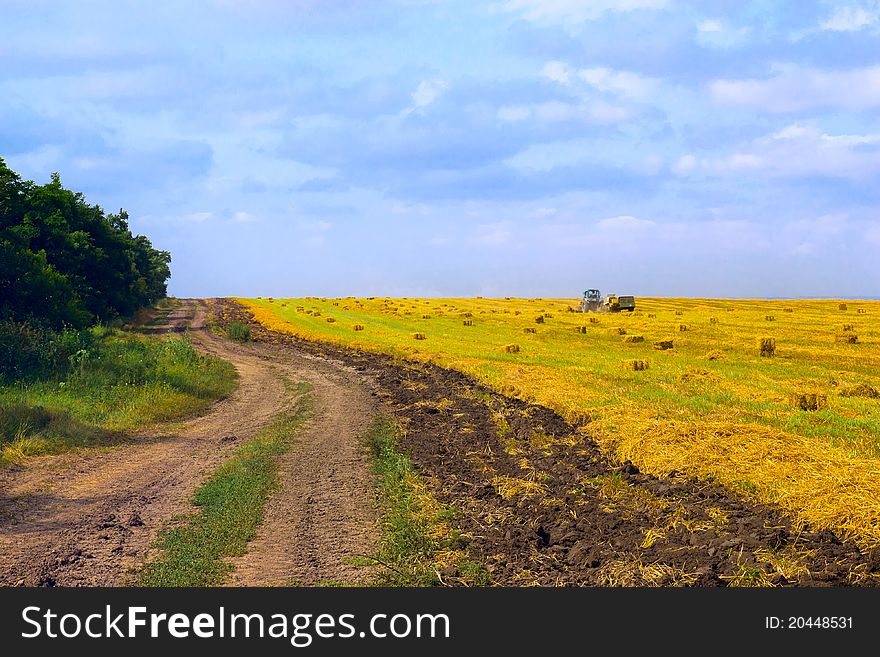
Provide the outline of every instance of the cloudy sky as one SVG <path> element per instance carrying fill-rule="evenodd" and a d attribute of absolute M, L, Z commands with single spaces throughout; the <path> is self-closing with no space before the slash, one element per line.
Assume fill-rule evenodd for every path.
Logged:
<path fill-rule="evenodd" d="M 65 184 L 107 210 L 128 209 L 134 228 L 173 253 L 171 293 L 186 295 L 577 295 L 588 286 L 644 296 L 879 296 L 880 277 L 880 0 L 208 0 L 185 2 L 166 0 L 0 0 L 0 156 L 27 179 L 45 182 L 57 170 Z"/>

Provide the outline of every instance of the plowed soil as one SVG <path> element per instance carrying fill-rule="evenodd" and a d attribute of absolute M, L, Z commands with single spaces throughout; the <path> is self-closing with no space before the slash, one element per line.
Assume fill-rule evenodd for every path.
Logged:
<path fill-rule="evenodd" d="M 215 404 L 206 415 L 181 424 L 155 428 L 127 437 L 122 445 L 108 449 L 84 450 L 29 460 L 25 466 L 0 470 L 0 586 L 111 586 L 131 582 L 131 570 L 143 562 L 158 531 L 176 516 L 194 512 L 188 501 L 209 472 L 295 400 L 288 382 L 306 381 L 312 384 L 314 413 L 283 460 L 280 472 L 281 485 L 266 510 L 266 519 L 248 554 L 237 561 L 235 584 L 314 583 L 324 580 L 357 581 L 365 572 L 350 565 L 350 557 L 374 551 L 376 516 L 368 463 L 358 436 L 373 414 L 375 402 L 369 388 L 351 368 L 309 355 L 264 344 L 240 345 L 211 334 L 205 327 L 207 305 L 205 301 L 184 300 L 182 307 L 150 323 L 146 332 L 189 332 L 197 348 L 234 363 L 240 378 L 239 388 L 228 398 Z"/>
<path fill-rule="evenodd" d="M 798 526 L 772 506 L 757 505 L 717 485 L 675 474 L 661 479 L 641 473 L 635 465 L 610 460 L 589 437 L 589 426 L 574 427 L 550 410 L 497 394 L 462 374 L 425 363 L 406 362 L 266 330 L 242 307 L 229 300 L 222 302 L 218 321 L 250 321 L 254 340 L 352 367 L 378 386 L 379 395 L 404 430 L 402 449 L 408 454 L 439 501 L 455 509 L 457 526 L 468 536 L 470 557 L 485 565 L 495 585 L 530 585 L 719 586 L 736 585 L 819 586 L 876 585 L 880 580 L 880 554 L 863 551 L 828 531 L 812 531 L 809 526 Z M 453 582 L 456 573 L 446 573 Z"/>

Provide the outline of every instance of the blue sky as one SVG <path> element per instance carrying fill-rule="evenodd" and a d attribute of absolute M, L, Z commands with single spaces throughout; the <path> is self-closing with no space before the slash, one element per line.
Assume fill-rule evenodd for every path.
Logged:
<path fill-rule="evenodd" d="M 57 170 L 65 184 L 107 210 L 128 209 L 133 227 L 173 254 L 171 292 L 179 296 L 414 295 L 575 296 L 588 287 L 647 296 L 879 296 L 880 276 L 880 0 L 580 0 L 208 0 L 189 2 L 3 0 L 0 28 L 0 155 L 24 177 L 44 183 Z"/>

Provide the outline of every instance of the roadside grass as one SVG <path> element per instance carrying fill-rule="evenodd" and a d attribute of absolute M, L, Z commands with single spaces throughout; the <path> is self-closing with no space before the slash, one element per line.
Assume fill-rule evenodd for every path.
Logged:
<path fill-rule="evenodd" d="M 29 456 L 62 452 L 73 448 L 111 445 L 124 440 L 123 433 L 148 424 L 199 413 L 216 400 L 230 394 L 238 384 L 234 367 L 224 361 L 199 354 L 186 337 L 161 338 L 140 336 L 114 329 L 99 327 L 93 330 L 95 341 L 92 348 L 79 352 L 66 370 L 51 377 L 0 386 L 0 465 L 20 462 Z"/>
<path fill-rule="evenodd" d="M 502 393 L 551 408 L 576 424 L 589 423 L 589 433 L 609 453 L 662 478 L 672 470 L 713 480 L 744 492 L 758 502 L 779 504 L 796 521 L 834 530 L 872 550 L 880 545 L 880 400 L 867 394 L 851 395 L 849 390 L 880 390 L 880 329 L 876 322 L 880 301 L 849 301 L 845 310 L 834 300 L 637 299 L 638 310 L 631 314 L 587 314 L 568 311 L 578 303 L 573 299 L 313 298 L 240 300 L 267 329 L 460 370 Z M 819 393 L 827 398 L 827 407 L 808 412 L 789 402 L 798 393 Z M 776 338 L 776 357 L 761 357 L 756 348 L 757 338 Z M 633 358 L 645 361 L 649 368 L 637 371 L 625 367 Z M 656 341 L 673 341 L 671 350 L 654 349 Z M 644 335 L 644 343 L 624 343 L 629 335 Z M 842 334 L 859 336 L 856 344 L 838 340 Z M 504 350 L 511 343 L 521 347 L 516 354 Z"/>
<path fill-rule="evenodd" d="M 191 503 L 199 509 L 197 515 L 178 519 L 181 524 L 161 532 L 154 547 L 161 551 L 156 559 L 145 564 L 137 576 L 137 585 L 153 587 L 199 587 L 220 585 L 233 567 L 226 559 L 244 554 L 262 520 L 266 502 L 277 486 L 277 458 L 292 447 L 297 432 L 311 412 L 309 383 L 298 383 L 293 388 L 298 394 L 296 406 L 289 411 L 280 413 L 269 426 L 238 448 L 231 458 L 218 467 L 196 492 Z"/>
<path fill-rule="evenodd" d="M 226 328 L 226 336 L 230 339 L 239 342 L 245 342 L 249 341 L 251 337 L 250 332 L 250 328 L 247 324 L 240 322 L 230 322 Z"/>
<path fill-rule="evenodd" d="M 380 547 L 375 555 L 362 561 L 362 565 L 379 564 L 382 568 L 375 578 L 378 586 L 414 587 L 449 585 L 484 586 L 490 583 L 488 573 L 477 563 L 469 559 L 465 549 L 468 538 L 453 528 L 455 511 L 440 505 L 427 489 L 408 457 L 398 450 L 399 430 L 396 424 L 388 418 L 378 417 L 366 434 L 366 441 L 371 451 L 381 509 L 380 528 L 381 532 Z"/>

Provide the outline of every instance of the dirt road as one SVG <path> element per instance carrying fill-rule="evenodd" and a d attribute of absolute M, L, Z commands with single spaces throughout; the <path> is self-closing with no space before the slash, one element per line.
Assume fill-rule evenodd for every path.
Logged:
<path fill-rule="evenodd" d="M 347 562 L 354 556 L 373 552 L 376 519 L 368 460 L 358 439 L 375 411 L 372 391 L 352 368 L 270 345 L 240 345 L 215 336 L 205 328 L 206 303 L 185 299 L 182 306 L 149 328 L 153 333 L 189 330 L 196 347 L 231 362 L 240 374 L 240 385 L 232 396 L 215 404 L 207 415 L 176 426 L 172 436 L 162 426 L 134 437 L 129 444 L 105 450 L 87 450 L 29 460 L 25 467 L 0 471 L 0 585 L 88 586 L 125 584 L 131 578 L 130 570 L 142 562 L 159 529 L 174 515 L 192 512 L 190 497 L 209 472 L 295 400 L 287 382 L 307 381 L 313 386 L 313 416 L 297 436 L 296 444 L 283 458 L 280 472 L 281 486 L 267 506 L 266 519 L 248 553 L 237 561 L 234 584 L 246 585 L 298 582 L 306 585 L 326 580 L 355 581 L 365 573 Z"/>

